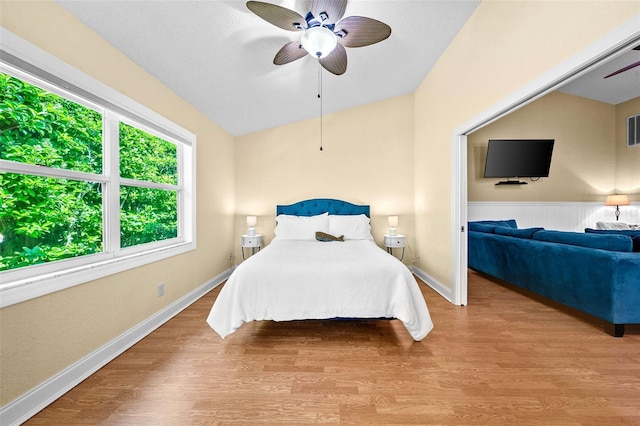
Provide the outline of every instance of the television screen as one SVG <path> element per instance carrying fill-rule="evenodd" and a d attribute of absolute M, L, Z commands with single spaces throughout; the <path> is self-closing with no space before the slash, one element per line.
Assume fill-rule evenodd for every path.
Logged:
<path fill-rule="evenodd" d="M 530 177 L 548 177 L 549 173 L 554 141 L 553 139 L 532 139 L 528 140 L 518 139 L 496 139 L 494 140 L 489 140 L 484 173 L 484 178 L 507 178 Z"/>

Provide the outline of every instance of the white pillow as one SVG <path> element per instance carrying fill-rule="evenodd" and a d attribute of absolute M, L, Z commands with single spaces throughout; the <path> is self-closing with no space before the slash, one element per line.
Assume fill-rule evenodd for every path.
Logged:
<path fill-rule="evenodd" d="M 627 230 L 631 229 L 629 225 L 625 223 L 621 222 L 602 222 L 600 221 L 596 223 L 596 229 L 607 230 Z"/>
<path fill-rule="evenodd" d="M 298 240 L 315 240 L 315 233 L 318 231 L 329 233 L 329 218 L 328 213 L 322 213 L 324 214 L 312 216 L 277 215 L 276 220 L 275 236 L 279 239 Z"/>
<path fill-rule="evenodd" d="M 360 240 L 364 239 L 369 240 L 373 240 L 371 233 L 370 219 L 364 214 L 358 215 L 329 215 L 329 234 L 333 235 L 337 237 L 343 235 L 345 240 Z"/>

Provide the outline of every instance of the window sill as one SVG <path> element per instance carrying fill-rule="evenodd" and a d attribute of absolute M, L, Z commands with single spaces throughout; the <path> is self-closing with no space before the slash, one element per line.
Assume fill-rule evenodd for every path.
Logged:
<path fill-rule="evenodd" d="M 196 246 L 195 242 L 185 242 L 166 247 L 159 248 L 122 257 L 101 261 L 52 273 L 13 282 L 4 283 L 0 284 L 0 309 L 9 306 L 48 294 L 131 269 L 155 262 L 190 251 L 195 250 Z"/>

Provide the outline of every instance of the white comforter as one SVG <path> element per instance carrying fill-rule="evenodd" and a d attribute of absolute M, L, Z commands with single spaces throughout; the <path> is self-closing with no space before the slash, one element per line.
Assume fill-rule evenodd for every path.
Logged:
<path fill-rule="evenodd" d="M 265 248 L 240 264 L 232 274 L 216 299 L 207 320 L 208 324 L 223 338 L 237 330 L 243 323 L 255 320 L 271 320 L 280 321 L 306 319 L 351 318 L 395 318 L 401 320 L 415 341 L 419 341 L 429 333 L 433 326 L 426 303 L 415 279 L 406 266 L 369 240 L 355 240 L 343 242 L 330 242 L 287 240 L 280 240 L 276 238 Z"/>

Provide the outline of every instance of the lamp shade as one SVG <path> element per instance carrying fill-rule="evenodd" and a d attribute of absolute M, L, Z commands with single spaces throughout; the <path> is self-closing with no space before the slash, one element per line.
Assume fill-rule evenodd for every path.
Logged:
<path fill-rule="evenodd" d="M 605 205 L 608 206 L 621 206 L 630 205 L 630 202 L 627 195 L 624 195 L 617 194 L 613 195 L 609 195 L 606 200 Z"/>
<path fill-rule="evenodd" d="M 337 43 L 337 39 L 334 33 L 326 27 L 321 26 L 318 26 L 307 29 L 301 37 L 301 43 L 303 47 L 308 53 L 317 58 L 323 58 L 333 51 Z"/>
<path fill-rule="evenodd" d="M 257 222 L 257 217 L 255 216 L 248 216 L 246 217 L 246 221 L 248 228 L 248 235 L 250 236 L 254 236 L 255 234 L 255 226 Z"/>
<path fill-rule="evenodd" d="M 397 227 L 398 225 L 398 217 L 397 215 L 395 216 L 388 216 L 388 225 L 391 227 Z"/>

